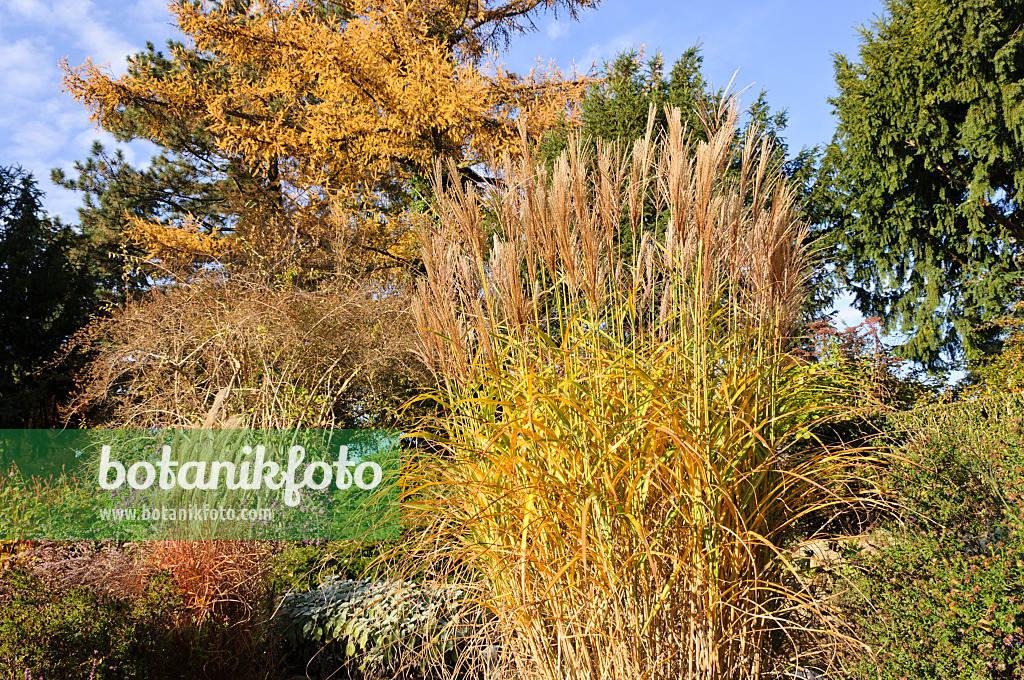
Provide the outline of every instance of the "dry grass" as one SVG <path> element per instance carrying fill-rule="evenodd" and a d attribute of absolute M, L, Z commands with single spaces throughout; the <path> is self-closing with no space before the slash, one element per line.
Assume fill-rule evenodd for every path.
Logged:
<path fill-rule="evenodd" d="M 877 462 L 863 450 L 825 448 L 812 437 L 815 425 L 848 412 L 840 378 L 794 359 L 787 351 L 806 269 L 803 228 L 794 218 L 792 194 L 771 162 L 771 149 L 755 130 L 737 145 L 735 103 L 727 102 L 705 116 L 708 142 L 693 143 L 674 110 L 664 139 L 641 138 L 628 149 L 599 144 L 593 157 L 577 139 L 549 172 L 526 152 L 521 162 L 504 161 L 497 174 L 503 182 L 484 196 L 456 182 L 446 189 L 437 170 L 435 219 L 421 231 L 426 272 L 414 304 L 423 359 L 443 380 L 436 398 L 447 405 L 446 418 L 429 424 L 445 453 L 413 459 L 406 480 L 410 521 L 420 529 L 408 549 L 480 579 L 483 603 L 496 617 L 508 673 L 523 678 L 753 678 L 785 668 L 770 644 L 804 628 L 791 614 L 797 609 L 828 610 L 794 579 L 789 544 L 800 521 L 853 504 L 852 483 L 867 477 Z M 843 636 L 835 629 L 819 631 L 823 647 Z"/>
<path fill-rule="evenodd" d="M 186 643 L 181 650 L 183 657 L 190 657 L 186 663 L 197 668 L 200 661 L 206 677 L 240 678 L 272 677 L 280 662 L 276 633 L 270 625 L 274 594 L 268 589 L 271 558 L 278 548 L 270 542 L 211 540 L 169 540 L 148 542 L 143 546 L 149 571 L 167 574 L 182 601 L 174 626 Z M 196 654 L 192 646 L 198 646 L 200 653 Z"/>
<path fill-rule="evenodd" d="M 80 340 L 97 353 L 82 381 L 82 389 L 69 410 L 89 415 L 90 425 L 127 428 L 168 427 L 330 428 L 372 424 L 392 425 L 394 409 L 408 397 L 408 386 L 423 379 L 423 370 L 412 356 L 413 330 L 408 317 L 408 297 L 398 282 L 324 282 L 316 291 L 306 291 L 251 275 L 203 276 L 184 284 L 152 290 L 142 300 L 131 302 L 108 319 L 98 320 Z"/>
<path fill-rule="evenodd" d="M 425 363 L 441 375 L 466 377 L 479 349 L 486 355 L 492 333 L 520 333 L 527 325 L 544 326 L 549 320 L 583 314 L 605 317 L 612 308 L 630 307 L 630 327 L 617 330 L 663 338 L 695 326 L 677 293 L 696 294 L 707 304 L 727 286 L 741 310 L 753 317 L 741 323 L 769 330 L 781 342 L 799 311 L 806 266 L 805 227 L 795 220 L 793 194 L 772 162 L 768 140 L 751 131 L 743 148 L 737 150 L 735 109 L 724 103 L 720 110 L 708 113 L 708 143 L 693 144 L 677 113 L 669 116 L 669 132 L 663 140 L 652 140 L 653 124 L 628 154 L 614 144 L 599 143 L 593 158 L 582 140 L 575 139 L 549 172 L 525 150 L 519 163 L 506 158 L 499 169 L 502 186 L 483 198 L 466 184 L 447 188 L 439 165 L 433 182 L 441 197 L 435 207 L 437 222 L 421 229 L 422 253 L 427 273 L 412 304 Z M 628 261 L 620 252 L 637 254 Z M 490 243 L 486 231 L 496 230 Z M 686 290 L 671 284 L 685 282 Z"/>
<path fill-rule="evenodd" d="M 261 610 L 271 596 L 266 590 L 266 581 L 274 548 L 270 544 L 248 541 L 201 540 L 165 540 L 146 543 L 148 563 L 153 570 L 167 572 L 182 597 L 184 606 L 197 623 L 209 618 L 238 622 L 246 621 L 265 612 Z"/>

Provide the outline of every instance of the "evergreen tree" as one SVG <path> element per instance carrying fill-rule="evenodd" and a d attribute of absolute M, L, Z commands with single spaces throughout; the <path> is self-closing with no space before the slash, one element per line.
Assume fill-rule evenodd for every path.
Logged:
<path fill-rule="evenodd" d="M 0 168 L 0 428 L 52 426 L 58 402 L 72 387 L 73 370 L 66 362 L 52 362 L 54 355 L 68 337 L 84 325 L 97 309 L 97 283 L 80 256 L 82 239 L 68 227 L 43 215 L 41 204 L 42 196 L 31 175 L 16 167 Z"/>
<path fill-rule="evenodd" d="M 839 94 L 832 102 L 840 123 L 818 179 L 825 199 L 821 208 L 836 243 L 841 275 L 856 293 L 856 306 L 867 316 L 881 316 L 887 329 L 908 335 L 901 354 L 939 369 L 963 358 L 974 359 L 998 349 L 999 330 L 985 324 L 1004 315 L 1018 298 L 1024 258 L 1024 209 L 1017 194 L 1024 181 L 1024 3 L 1014 0 L 887 0 L 885 16 L 861 32 L 860 64 L 838 55 L 834 63 Z"/>

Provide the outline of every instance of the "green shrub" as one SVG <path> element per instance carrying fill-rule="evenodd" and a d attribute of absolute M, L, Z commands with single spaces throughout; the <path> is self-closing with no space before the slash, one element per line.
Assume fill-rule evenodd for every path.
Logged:
<path fill-rule="evenodd" d="M 97 489 L 86 481 L 72 476 L 28 477 L 12 467 L 7 474 L 0 475 L 0 506 L 5 509 L 0 515 L 0 540 L 20 540 L 41 538 L 56 539 L 71 539 L 94 535 L 95 530 L 101 526 L 97 507 L 106 500 Z"/>
<path fill-rule="evenodd" d="M 4 674 L 0 677 L 21 680 L 29 675 L 38 678 L 86 678 L 119 680 L 181 677 L 171 663 L 172 642 L 169 632 L 170 617 L 166 613 L 174 608 L 173 596 L 169 585 L 161 579 L 153 580 L 143 596 L 129 600 L 100 595 L 80 586 L 54 591 L 41 579 L 20 571 L 4 573 L 0 588 L 0 668 Z"/>
<path fill-rule="evenodd" d="M 1024 538 L 1019 525 L 1007 542 L 1000 541 L 984 552 L 971 555 L 954 549 L 956 545 L 933 532 L 910 533 L 894 546 L 857 564 L 864 571 L 853 576 L 853 582 L 865 597 L 848 609 L 849 619 L 858 637 L 871 645 L 878 657 L 863 656 L 855 661 L 854 677 L 875 678 L 890 680 L 929 678 L 976 680 L 1024 678 Z"/>
<path fill-rule="evenodd" d="M 997 354 L 973 362 L 969 367 L 968 378 L 974 385 L 969 390 L 984 394 L 1024 393 L 1024 317 L 1024 302 L 1017 302 L 1013 315 L 993 322 L 989 327 L 999 328 L 1003 337 L 1001 351 Z"/>
<path fill-rule="evenodd" d="M 896 434 L 903 438 L 907 461 L 889 470 L 889 485 L 904 510 L 881 553 L 857 557 L 846 569 L 852 587 L 845 597 L 846 618 L 856 636 L 872 646 L 875 656 L 864 654 L 852 661 L 853 677 L 899 680 L 906 678 L 957 678 L 965 680 L 1024 678 L 1024 438 L 1021 434 L 1022 394 L 918 409 L 889 418 Z"/>
<path fill-rule="evenodd" d="M 1024 393 L 917 409 L 890 417 L 890 430 L 902 439 L 907 461 L 892 468 L 889 475 L 890 484 L 905 510 L 903 520 L 949 535 L 984 540 L 986 534 L 996 531 L 1005 513 L 1019 507 L 1024 497 L 1024 432 L 1021 425 L 1024 412 Z"/>
<path fill-rule="evenodd" d="M 379 542 L 358 542 L 316 541 L 312 542 L 288 542 L 271 560 L 268 587 L 274 593 L 311 591 L 330 578 L 358 579 L 364 577 L 387 543 Z"/>
<path fill-rule="evenodd" d="M 153 572 L 131 544 L 49 542 L 22 553 L 0 577 L 0 680 L 33 678 L 175 680 L 179 678 L 214 680 L 240 680 L 273 677 L 280 663 L 274 628 L 269 625 L 271 599 L 255 597 L 243 588 L 227 589 L 236 571 L 254 567 L 215 545 L 205 554 L 222 560 L 215 576 L 220 582 L 211 592 L 200 580 L 211 576 L 180 559 L 173 570 Z M 141 549 L 152 559 L 153 545 Z M 164 552 L 173 549 L 174 542 L 166 542 Z M 234 557 L 234 566 L 224 563 Z"/>

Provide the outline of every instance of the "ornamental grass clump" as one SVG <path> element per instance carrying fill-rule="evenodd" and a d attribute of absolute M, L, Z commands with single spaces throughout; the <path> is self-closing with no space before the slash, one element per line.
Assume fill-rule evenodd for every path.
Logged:
<path fill-rule="evenodd" d="M 802 300 L 807 263 L 806 235 L 767 139 L 752 128 L 739 138 L 735 101 L 726 101 L 705 116 L 707 142 L 692 139 L 677 110 L 668 112 L 669 131 L 657 140 L 651 130 L 627 147 L 575 139 L 549 169 L 525 148 L 520 158 L 495 164 L 495 183 L 482 192 L 436 173 L 434 216 L 420 231 L 426 275 L 419 285 L 414 314 L 421 331 L 421 358 L 437 374 L 444 417 L 428 425 L 442 452 L 415 457 L 407 467 L 407 506 L 420 552 L 479 578 L 481 602 L 494 616 L 506 669 L 523 678 L 754 678 L 780 669 L 768 638 L 799 629 L 791 612 L 821 607 L 792 575 L 790 542 L 799 523 L 846 509 L 874 461 L 864 450 L 827 448 L 814 437 L 814 427 L 849 410 L 841 381 L 789 355 L 790 339 Z"/>

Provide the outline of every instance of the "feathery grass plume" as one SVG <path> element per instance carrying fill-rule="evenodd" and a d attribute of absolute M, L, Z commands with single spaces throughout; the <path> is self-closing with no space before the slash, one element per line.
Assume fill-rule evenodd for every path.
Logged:
<path fill-rule="evenodd" d="M 838 379 L 789 355 L 788 340 L 801 299 L 806 267 L 803 226 L 795 219 L 792 194 L 771 160 L 770 145 L 753 130 L 739 147 L 735 100 L 724 100 L 705 116 L 708 142 L 694 142 L 672 109 L 666 136 L 653 140 L 651 131 L 628 147 L 598 143 L 593 155 L 576 139 L 548 172 L 525 148 L 520 160 L 504 159 L 495 173 L 502 181 L 483 194 L 456 181 L 442 187 L 442 169 L 436 170 L 434 218 L 420 230 L 427 276 L 420 282 L 413 312 L 421 331 L 420 356 L 440 378 L 436 399 L 447 405 L 446 416 L 428 425 L 445 452 L 419 455 L 407 466 L 406 497 L 419 553 L 478 576 L 484 605 L 494 614 L 509 670 L 522 678 L 755 678 L 778 669 L 769 638 L 800 629 L 789 615 L 797 608 L 824 608 L 793 577 L 790 541 L 798 524 L 814 515 L 846 509 L 856 499 L 851 480 L 864 480 L 878 461 L 863 450 L 826 448 L 813 437 L 814 426 L 849 409 Z"/>

